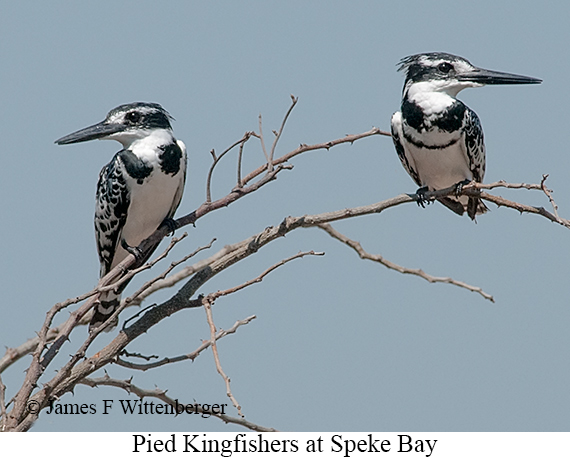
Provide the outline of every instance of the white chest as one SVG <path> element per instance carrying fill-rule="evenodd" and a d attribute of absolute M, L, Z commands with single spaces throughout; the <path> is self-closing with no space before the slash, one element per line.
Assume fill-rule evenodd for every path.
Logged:
<path fill-rule="evenodd" d="M 186 161 L 185 148 L 183 142 L 178 142 L 183 154 L 178 172 L 174 174 L 164 172 L 161 168 L 161 162 L 159 158 L 160 149 L 153 144 L 145 143 L 139 145 L 135 144 L 131 146 L 131 152 L 152 171 L 147 176 L 141 179 L 134 178 L 128 175 L 126 177 L 127 186 L 130 191 L 130 201 L 127 218 L 121 235 L 130 246 L 136 246 L 156 230 L 166 217 L 170 217 L 178 204 L 181 196 L 185 177 Z"/>
<path fill-rule="evenodd" d="M 423 186 L 427 186 L 431 189 L 441 189 L 446 188 L 465 180 L 472 180 L 473 176 L 469 166 L 468 160 L 464 151 L 461 140 L 443 149 L 431 149 L 418 147 L 410 143 L 405 146 L 412 159 Z"/>

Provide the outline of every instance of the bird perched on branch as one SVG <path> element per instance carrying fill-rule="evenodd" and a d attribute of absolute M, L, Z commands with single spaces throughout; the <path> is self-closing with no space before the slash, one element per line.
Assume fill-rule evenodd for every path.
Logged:
<path fill-rule="evenodd" d="M 185 144 L 174 138 L 171 125 L 172 116 L 158 104 L 138 102 L 119 106 L 109 112 L 104 121 L 62 137 L 55 142 L 59 145 L 77 143 L 97 139 L 117 140 L 123 147 L 100 172 L 96 195 L 95 224 L 96 241 L 100 262 L 100 277 L 104 276 L 126 257 L 130 251 L 137 255 L 135 248 L 165 222 L 174 231 L 172 218 L 181 201 L 185 182 L 187 158 Z M 110 291 L 101 293 L 90 324 L 90 330 L 104 323 L 120 304 L 120 292 L 126 287 L 125 282 L 118 292 Z M 153 251 L 146 253 L 144 261 L 151 255 Z"/>
<path fill-rule="evenodd" d="M 477 68 L 464 58 L 446 53 L 434 52 L 409 56 L 400 61 L 399 71 L 404 71 L 406 75 L 402 99 L 401 110 L 393 114 L 391 121 L 391 132 L 397 153 L 405 169 L 420 188 L 417 192 L 418 202 L 422 207 L 428 202 L 424 192 L 448 188 L 455 185 L 459 195 L 463 185 L 473 181 L 482 183 L 485 171 L 485 148 L 482 128 L 477 114 L 455 97 L 464 88 L 509 84 L 536 84 L 542 81 L 535 78 Z M 486 212 L 487 208 L 479 197 L 449 196 L 437 200 L 461 216 L 466 211 L 471 219 L 475 220 L 475 216 Z"/>

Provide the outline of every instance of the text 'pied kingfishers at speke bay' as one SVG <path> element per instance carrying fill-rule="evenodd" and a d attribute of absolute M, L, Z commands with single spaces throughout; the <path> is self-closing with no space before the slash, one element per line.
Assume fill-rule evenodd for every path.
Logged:
<path fill-rule="evenodd" d="M 185 144 L 174 138 L 171 125 L 171 116 L 159 104 L 139 102 L 120 106 L 110 111 L 104 121 L 61 138 L 55 142 L 61 145 L 100 139 L 116 140 L 124 146 L 100 172 L 96 195 L 95 226 L 96 239 L 101 267 L 100 276 L 104 276 L 128 255 L 130 247 L 136 247 L 163 223 L 169 223 L 181 201 L 184 188 L 187 158 Z M 119 306 L 121 292 L 127 283 L 120 286 L 118 293 L 111 291 L 102 293 L 95 307 L 90 329 L 100 326 Z"/>
<path fill-rule="evenodd" d="M 485 148 L 482 128 L 477 114 L 455 97 L 464 88 L 509 84 L 538 84 L 541 80 L 529 77 L 482 69 L 474 66 L 464 58 L 445 53 L 434 52 L 409 56 L 401 60 L 399 70 L 406 72 L 401 109 L 392 116 L 391 125 L 392 136 L 399 157 L 405 169 L 420 188 L 417 192 L 418 204 L 422 206 L 426 203 L 425 192 L 448 188 L 456 185 L 459 192 L 463 184 L 473 181 L 482 183 L 485 171 Z M 437 199 L 460 216 L 465 212 L 474 220 L 476 215 L 486 212 L 487 208 L 479 198 L 463 196 L 450 196 Z"/>

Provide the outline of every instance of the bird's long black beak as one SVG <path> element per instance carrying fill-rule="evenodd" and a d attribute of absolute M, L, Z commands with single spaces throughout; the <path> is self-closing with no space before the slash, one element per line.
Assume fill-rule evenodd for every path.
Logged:
<path fill-rule="evenodd" d="M 56 144 L 60 145 L 84 142 L 96 139 L 102 139 L 110 135 L 124 130 L 124 126 L 119 124 L 107 123 L 104 121 L 85 128 L 65 136 L 55 141 Z"/>
<path fill-rule="evenodd" d="M 457 75 L 459 80 L 475 82 L 476 83 L 488 85 L 524 84 L 538 84 L 542 82 L 542 80 L 536 78 L 519 75 L 477 68 L 472 71 Z"/>

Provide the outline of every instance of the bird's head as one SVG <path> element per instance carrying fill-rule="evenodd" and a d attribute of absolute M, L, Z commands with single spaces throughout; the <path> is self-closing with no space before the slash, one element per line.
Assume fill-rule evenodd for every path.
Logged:
<path fill-rule="evenodd" d="M 417 83 L 422 86 L 423 90 L 437 92 L 442 92 L 454 97 L 463 89 L 470 87 L 480 87 L 484 85 L 529 84 L 537 84 L 542 82 L 540 79 L 479 68 L 471 64 L 467 59 L 447 53 L 434 52 L 412 55 L 404 58 L 400 61 L 398 70 L 406 73 L 404 92 Z"/>
<path fill-rule="evenodd" d="M 88 141 L 96 139 L 109 139 L 119 141 L 126 148 L 135 141 L 146 137 L 158 129 L 167 130 L 172 130 L 170 122 L 173 118 L 169 114 L 169 113 L 158 104 L 154 103 L 137 102 L 128 104 L 120 105 L 109 112 L 103 121 L 65 136 L 55 141 L 59 145 L 76 143 Z"/>

